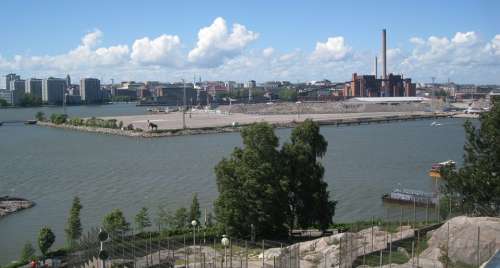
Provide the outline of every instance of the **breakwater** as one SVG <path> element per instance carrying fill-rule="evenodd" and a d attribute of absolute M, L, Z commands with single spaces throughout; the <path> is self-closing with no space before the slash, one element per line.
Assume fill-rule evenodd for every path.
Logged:
<path fill-rule="evenodd" d="M 173 124 L 167 124 L 168 121 L 156 115 L 116 117 L 117 120 L 124 120 L 126 124 L 133 123 L 136 129 L 134 130 L 81 126 L 77 126 L 68 124 L 55 124 L 48 122 L 39 122 L 38 124 L 42 126 L 111 135 L 146 138 L 164 137 L 190 135 L 209 134 L 238 132 L 243 127 L 256 122 L 267 122 L 277 128 L 293 128 L 299 123 L 309 118 L 322 125 L 336 125 L 334 126 L 368 124 L 425 119 L 433 119 L 449 117 L 455 115 L 451 113 L 396 113 L 372 114 L 360 113 L 358 114 L 304 115 L 295 117 L 290 115 L 286 117 L 280 116 L 270 116 L 266 115 L 256 116 L 251 116 L 240 114 L 234 114 L 226 116 L 218 114 L 219 118 L 206 118 L 202 124 L 193 124 L 186 128 L 178 128 Z M 157 123 L 160 129 L 152 131 L 145 131 L 145 125 L 148 120 Z M 139 129 L 137 126 L 144 127 Z"/>

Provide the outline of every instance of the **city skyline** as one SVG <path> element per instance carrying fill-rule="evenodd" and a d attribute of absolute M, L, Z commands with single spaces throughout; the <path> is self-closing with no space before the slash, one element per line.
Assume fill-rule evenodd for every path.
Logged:
<path fill-rule="evenodd" d="M 164 3 L 151 1 L 146 7 L 128 2 L 120 5 L 113 1 L 102 3 L 95 2 L 77 3 L 64 7 L 58 0 L 43 4 L 32 1 L 6 1 L 6 10 L 25 9 L 23 13 L 6 12 L 1 19 L 10 26 L 0 30 L 0 34 L 7 40 L 0 48 L 0 73 L 16 72 L 24 77 L 64 77 L 69 73 L 77 80 L 84 77 L 96 77 L 108 84 L 111 78 L 117 80 L 155 80 L 166 81 L 191 80 L 194 75 L 201 76 L 203 80 L 228 80 L 245 81 L 253 79 L 258 81 L 275 80 L 303 81 L 327 79 L 340 82 L 351 80 L 352 73 L 373 74 L 374 56 L 380 56 L 380 30 L 387 27 L 388 43 L 388 72 L 412 77 L 417 82 L 431 82 L 431 75 L 439 82 L 450 80 L 454 82 L 483 84 L 500 82 L 500 29 L 495 28 L 500 22 L 494 13 L 500 5 L 493 1 L 445 1 L 439 4 L 386 1 L 383 5 L 363 1 L 355 6 L 344 3 L 328 3 L 320 1 L 309 3 L 272 3 L 264 8 L 258 4 L 244 3 L 236 5 L 229 2 L 220 1 L 210 5 L 200 2 L 173 4 L 167 8 Z M 37 12 L 62 15 L 52 16 L 42 23 L 34 17 Z M 126 21 L 121 17 L 134 15 L 132 11 L 140 13 Z M 95 14 L 80 18 L 74 13 Z M 0 87 L 5 83 L 2 76 Z M 160 16 L 164 12 L 169 16 Z"/>

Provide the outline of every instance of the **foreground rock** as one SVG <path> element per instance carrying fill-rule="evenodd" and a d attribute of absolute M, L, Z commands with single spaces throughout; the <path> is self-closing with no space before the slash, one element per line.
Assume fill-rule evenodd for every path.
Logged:
<path fill-rule="evenodd" d="M 266 262 L 272 264 L 275 259 L 283 259 L 291 251 L 294 256 L 298 251 L 300 255 L 300 267 L 351 267 L 356 258 L 372 252 L 376 252 L 387 247 L 388 243 L 412 237 L 414 236 L 414 230 L 409 226 L 403 226 L 398 232 L 390 233 L 377 226 L 372 228 L 368 228 L 356 233 L 349 232 L 336 234 L 330 236 L 295 244 L 284 248 L 272 248 L 265 251 L 264 256 L 260 253 L 259 258 L 264 257 Z"/>
<path fill-rule="evenodd" d="M 406 268 L 413 267 L 418 261 L 419 267 L 445 267 L 446 259 L 446 254 L 448 257 L 448 267 L 453 267 L 457 266 L 461 267 L 466 266 L 479 267 L 479 265 L 489 260 L 496 251 L 500 249 L 500 218 L 488 217 L 472 217 L 461 216 L 450 219 L 439 228 L 433 231 L 429 232 L 428 248 L 423 251 L 419 256 L 412 259 L 406 264 L 398 265 L 390 265 L 394 268 Z M 388 265 L 383 267 L 390 267 Z"/>
<path fill-rule="evenodd" d="M 459 216 L 451 219 L 438 229 L 432 232 L 432 235 L 428 242 L 428 247 L 420 256 L 428 259 L 437 260 L 441 257 L 446 254 L 446 249 L 448 246 L 448 256 L 451 261 L 464 263 L 470 265 L 474 265 L 485 262 L 494 254 L 496 250 L 500 248 L 500 218 L 486 217 L 473 217 Z"/>
<path fill-rule="evenodd" d="M 6 216 L 15 212 L 25 209 L 33 207 L 35 204 L 34 202 L 24 199 L 20 198 L 5 196 L 1 197 L 0 198 L 0 217 Z"/>

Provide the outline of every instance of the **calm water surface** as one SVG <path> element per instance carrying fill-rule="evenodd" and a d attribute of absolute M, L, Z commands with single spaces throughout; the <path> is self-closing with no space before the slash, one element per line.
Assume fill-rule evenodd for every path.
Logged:
<path fill-rule="evenodd" d="M 45 225 L 52 227 L 57 237 L 55 246 L 64 245 L 64 227 L 72 199 L 76 195 L 80 197 L 83 205 L 82 220 L 85 228 L 99 225 L 104 215 L 114 208 L 122 209 L 130 222 L 141 207 L 146 206 L 154 218 L 159 204 L 173 210 L 181 206 L 189 206 L 192 194 L 197 191 L 202 207 L 211 209 L 217 193 L 213 168 L 223 156 L 228 156 L 234 147 L 242 144 L 238 133 L 146 139 L 102 135 L 24 125 L 5 125 L 0 128 L 0 195 L 15 195 L 33 200 L 38 204 L 34 208 L 0 219 L 0 265 L 17 258 L 23 244 L 31 240 L 35 246 L 38 230 Z M 429 120 L 343 127 L 324 126 L 320 130 L 329 142 L 328 152 L 322 161 L 326 171 L 325 178 L 334 199 L 339 201 L 334 221 L 345 221 L 375 217 L 398 218 L 401 209 L 382 205 L 380 196 L 399 186 L 432 192 L 435 183 L 425 174 L 433 162 L 454 159 L 460 164 L 464 140 L 463 119 L 444 119 L 442 127 L 430 127 Z M 140 114 L 145 113 L 145 108 L 124 104 L 117 105 L 68 107 L 67 112 L 74 116 L 94 116 Z M 31 119 L 36 112 L 41 110 L 48 114 L 55 112 L 63 112 L 61 108 L 0 109 L 0 121 Z M 281 142 L 287 139 L 291 130 L 277 130 Z M 421 218 L 424 212 L 418 211 Z"/>

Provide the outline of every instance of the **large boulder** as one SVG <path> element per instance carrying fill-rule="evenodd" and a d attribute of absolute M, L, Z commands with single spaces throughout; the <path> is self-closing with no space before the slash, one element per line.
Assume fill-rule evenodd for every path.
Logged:
<path fill-rule="evenodd" d="M 487 261 L 499 247 L 500 243 L 500 218 L 488 217 L 471 217 L 461 216 L 450 219 L 439 228 L 431 233 L 431 237 L 428 242 L 428 247 L 420 256 L 424 258 L 433 259 L 439 259 L 448 252 L 448 257 L 454 262 L 460 262 L 472 265 L 476 265 L 479 257 L 480 263 Z"/>

